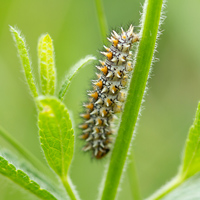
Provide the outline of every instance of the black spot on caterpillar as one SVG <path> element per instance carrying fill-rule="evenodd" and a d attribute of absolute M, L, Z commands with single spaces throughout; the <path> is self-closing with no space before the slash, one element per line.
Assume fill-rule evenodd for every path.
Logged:
<path fill-rule="evenodd" d="M 84 131 L 79 137 L 83 139 L 87 142 L 83 149 L 85 151 L 92 151 L 93 156 L 98 159 L 100 159 L 106 155 L 110 150 L 109 143 L 111 143 L 111 139 L 110 137 L 113 133 L 111 126 L 115 113 L 121 112 L 123 108 L 123 103 L 125 100 L 125 92 L 124 90 L 127 84 L 128 79 L 130 72 L 133 68 L 132 57 L 132 53 L 130 50 L 132 47 L 133 43 L 139 40 L 137 34 L 133 33 L 133 28 L 132 24 L 126 33 L 121 27 L 122 33 L 120 35 L 113 31 L 108 39 L 111 43 L 110 48 L 104 46 L 107 52 L 101 52 L 106 58 L 104 62 L 100 60 L 101 66 L 96 66 L 101 73 L 97 74 L 98 79 L 92 82 L 94 90 L 88 92 L 89 97 L 89 102 L 83 105 L 86 109 L 85 113 L 80 116 L 84 118 L 84 123 L 79 126 Z"/>

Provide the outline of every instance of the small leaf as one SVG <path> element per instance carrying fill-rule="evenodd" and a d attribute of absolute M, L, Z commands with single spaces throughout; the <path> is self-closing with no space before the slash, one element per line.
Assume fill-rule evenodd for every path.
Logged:
<path fill-rule="evenodd" d="M 40 108 L 39 115 L 39 132 L 41 144 L 45 154 L 48 163 L 55 172 L 62 178 L 66 177 L 73 155 L 74 149 L 74 132 L 72 128 L 72 124 L 70 119 L 69 114 L 64 104 L 54 97 L 38 97 L 38 103 Z"/>
<path fill-rule="evenodd" d="M 59 94 L 59 99 L 63 100 L 64 96 L 65 95 L 70 84 L 72 79 L 79 70 L 85 65 L 94 60 L 95 60 L 97 59 L 93 56 L 89 55 L 87 56 L 76 63 L 71 69 L 71 70 L 65 79 L 65 80 L 61 87 Z"/>
<path fill-rule="evenodd" d="M 195 119 L 193 124 L 190 129 L 188 137 L 186 143 L 185 149 L 183 162 L 182 167 L 180 172 L 182 177 L 184 177 L 183 179 L 189 178 L 195 174 L 200 171 L 200 102 L 199 102 L 197 110 Z"/>
<path fill-rule="evenodd" d="M 13 36 L 14 40 L 16 43 L 18 50 L 18 51 L 21 61 L 24 71 L 27 83 L 28 83 L 30 89 L 33 96 L 33 97 L 37 97 L 38 95 L 37 89 L 35 84 L 33 75 L 32 73 L 30 61 L 28 53 L 26 46 L 25 39 L 21 36 L 20 32 L 15 29 L 11 26 L 10 25 L 10 30 Z"/>
<path fill-rule="evenodd" d="M 12 164 L 8 163 L 8 162 L 4 157 L 0 156 L 0 174 L 1 174 L 5 176 L 21 186 L 22 187 L 34 194 L 42 199 L 51 200 L 56 200 L 56 198 L 50 193 L 46 190 L 41 188 L 39 184 L 29 178 L 29 177 L 26 173 L 19 169 L 15 169 L 17 168 Z"/>
<path fill-rule="evenodd" d="M 52 40 L 51 38 L 48 34 L 43 36 L 39 39 L 38 49 L 39 65 L 40 73 L 40 77 L 42 92 L 43 95 L 48 95 L 46 94 L 53 95 L 54 95 L 55 89 L 56 77 L 56 73 L 54 61 L 54 50 Z"/>

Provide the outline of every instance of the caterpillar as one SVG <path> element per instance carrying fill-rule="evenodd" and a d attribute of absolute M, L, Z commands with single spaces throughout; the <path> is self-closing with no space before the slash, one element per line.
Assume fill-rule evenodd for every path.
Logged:
<path fill-rule="evenodd" d="M 83 130 L 79 138 L 86 140 L 86 144 L 83 148 L 83 151 L 92 151 L 93 157 L 100 159 L 104 157 L 110 150 L 109 144 L 111 143 L 111 136 L 113 132 L 111 125 L 114 118 L 115 114 L 121 112 L 123 108 L 123 104 L 126 95 L 124 90 L 127 84 L 128 79 L 133 68 L 132 57 L 132 52 L 130 51 L 133 45 L 133 43 L 139 40 L 138 35 L 133 32 L 134 27 L 131 24 L 130 27 L 126 33 L 121 27 L 121 35 L 118 34 L 113 30 L 110 38 L 107 38 L 111 44 L 110 48 L 104 46 L 106 52 L 99 52 L 107 58 L 103 61 L 99 60 L 101 66 L 95 66 L 101 72 L 97 74 L 97 80 L 92 80 L 93 87 L 93 91 L 89 91 L 88 94 L 90 97 L 88 103 L 82 104 L 85 108 L 85 113 L 80 115 L 84 119 L 84 123 L 78 126 Z"/>

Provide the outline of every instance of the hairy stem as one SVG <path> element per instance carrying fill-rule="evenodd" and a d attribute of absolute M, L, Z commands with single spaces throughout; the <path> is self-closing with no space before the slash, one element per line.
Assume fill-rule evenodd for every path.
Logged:
<path fill-rule="evenodd" d="M 115 199 L 122 174 L 125 164 L 127 156 L 133 133 L 138 116 L 144 93 L 148 77 L 149 72 L 153 58 L 156 41 L 159 25 L 160 19 L 163 0 L 145 0 L 144 11 L 142 21 L 142 27 L 140 37 L 140 41 L 137 52 L 136 57 L 134 71 L 133 75 L 131 79 L 130 86 L 125 105 L 124 110 L 122 114 L 121 121 L 118 132 L 114 147 L 112 152 L 111 159 L 108 169 L 102 196 L 101 200 L 111 200 Z"/>

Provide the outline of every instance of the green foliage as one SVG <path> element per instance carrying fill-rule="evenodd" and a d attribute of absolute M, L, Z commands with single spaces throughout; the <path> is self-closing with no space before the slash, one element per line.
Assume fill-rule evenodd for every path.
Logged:
<path fill-rule="evenodd" d="M 155 0 L 146 0 L 144 7 L 141 35 L 135 62 L 134 71 L 130 84 L 130 86 L 121 120 L 121 121 L 117 136 L 112 153 L 110 162 L 103 191 L 102 200 L 110 200 L 115 199 L 120 181 L 127 157 L 128 151 L 131 141 L 134 129 L 138 116 L 144 93 L 146 85 L 151 64 L 152 64 L 153 57 L 160 20 L 161 12 L 163 1 L 161 0 L 153 1 Z"/>
<path fill-rule="evenodd" d="M 63 100 L 64 97 L 68 89 L 68 88 L 70 85 L 72 79 L 75 75 L 81 68 L 87 64 L 88 64 L 92 61 L 97 59 L 93 56 L 89 55 L 84 58 L 78 61 L 71 69 L 71 71 L 70 71 L 65 79 L 64 83 L 62 84 L 58 97 L 59 95 L 59 99 Z"/>
<path fill-rule="evenodd" d="M 39 39 L 38 49 L 39 65 L 40 77 L 42 92 L 43 95 L 54 95 L 55 90 L 56 78 L 56 73 L 54 61 L 54 50 L 52 40 L 51 38 L 48 34 L 43 36 Z"/>
<path fill-rule="evenodd" d="M 60 100 L 55 97 L 48 95 L 54 95 L 55 89 L 56 78 L 55 74 L 54 57 L 54 51 L 53 47 L 52 40 L 48 34 L 41 37 L 38 44 L 39 66 L 42 94 L 47 96 L 41 96 L 35 99 L 37 103 L 39 110 L 39 130 L 41 145 L 44 151 L 48 163 L 60 178 L 70 198 L 74 200 L 79 198 L 77 194 L 75 195 L 73 190 L 71 187 L 68 175 L 68 170 L 73 156 L 74 148 L 74 132 L 72 128 L 71 120 L 69 116 L 68 112 L 64 104 Z M 22 63 L 27 81 L 34 97 L 38 96 L 37 90 L 35 86 L 29 60 L 28 55 L 23 38 L 20 35 L 15 29 L 11 27 L 11 31 L 13 35 L 17 45 L 19 53 Z M 38 168 L 43 169 L 44 168 L 37 159 L 29 153 L 24 148 L 20 148 L 20 145 L 8 134 L 2 129 L 0 132 L 3 137 L 10 143 L 26 158 Z M 59 94 L 62 100 L 68 88 L 73 77 L 78 70 L 87 63 L 96 59 L 92 56 L 87 56 L 86 58 L 79 61 L 72 69 L 72 71 L 63 85 Z"/>
<path fill-rule="evenodd" d="M 26 46 L 25 40 L 24 39 L 18 31 L 11 26 L 10 25 L 10 30 L 13 36 L 15 42 L 17 46 L 21 61 L 24 71 L 27 83 L 28 83 L 30 89 L 33 96 L 33 97 L 37 97 L 38 95 L 37 89 L 35 85 L 34 78 L 32 73 L 30 61 L 28 53 Z"/>
<path fill-rule="evenodd" d="M 44 151 L 48 163 L 55 172 L 61 177 L 66 177 L 73 155 L 74 149 L 74 132 L 72 128 L 72 124 L 70 119 L 69 114 L 64 104 L 54 97 L 39 97 L 37 100 L 40 108 L 39 115 L 39 133 L 40 137 L 41 145 Z"/>
<path fill-rule="evenodd" d="M 41 188 L 41 187 L 39 184 L 32 180 L 30 178 L 26 173 L 19 169 L 15 169 L 17 168 L 12 164 L 8 163 L 8 161 L 4 158 L 1 155 L 0 158 L 0 173 L 13 181 L 25 189 L 29 191 L 42 199 L 51 200 L 56 200 L 56 198 L 50 193 L 46 190 Z"/>
<path fill-rule="evenodd" d="M 24 39 L 18 31 L 12 27 L 9 27 L 16 43 L 22 64 L 27 82 L 33 96 L 37 103 L 39 116 L 38 119 L 40 141 L 47 161 L 49 165 L 59 177 L 63 184 L 71 200 L 80 199 L 71 185 L 68 173 L 74 152 L 74 132 L 69 114 L 65 105 L 61 102 L 66 94 L 72 80 L 76 73 L 84 66 L 97 58 L 92 56 L 88 56 L 76 63 L 67 76 L 58 94 L 58 98 L 55 97 L 56 85 L 56 70 L 54 62 L 54 50 L 52 40 L 48 34 L 42 36 L 39 40 L 38 48 L 39 66 L 41 89 L 43 96 L 38 96 L 38 92 L 35 84 L 28 53 Z M 136 52 L 135 61 L 134 72 L 132 76 L 128 93 L 117 136 L 106 175 L 101 198 L 103 200 L 115 200 L 120 182 L 128 156 L 127 157 L 130 146 L 145 90 L 154 55 L 159 26 L 162 17 L 161 12 L 164 0 L 146 0 L 145 3 L 141 23 L 140 41 Z M 187 139 L 183 158 L 183 162 L 178 174 L 167 184 L 147 199 L 151 200 L 164 199 L 178 199 L 191 198 L 190 193 L 194 194 L 192 198 L 200 197 L 200 193 L 195 188 L 200 182 L 200 147 L 200 102 L 199 104 L 194 123 L 191 128 Z M 41 189 L 42 182 L 47 182 L 51 189 L 53 187 L 52 180 L 43 179 L 40 186 L 34 181 L 24 172 L 18 169 L 7 161 L 4 157 L 0 156 L 0 173 L 42 199 L 57 199 L 46 189 Z M 42 169 L 43 165 L 33 156 L 27 152 L 24 148 L 20 148 L 20 144 L 2 129 L 0 127 L 0 135 L 16 148 L 24 157 L 37 167 Z M 107 24 L 103 9 L 102 0 L 95 0 L 102 38 L 105 38 L 107 33 Z M 140 199 L 139 190 L 136 177 L 131 183 L 137 191 L 132 194 L 136 199 Z M 133 166 L 130 174 L 137 177 Z M 187 191 L 188 196 L 182 194 Z M 37 177 L 41 176 L 36 173 Z M 43 171 L 47 170 L 44 167 Z"/>

